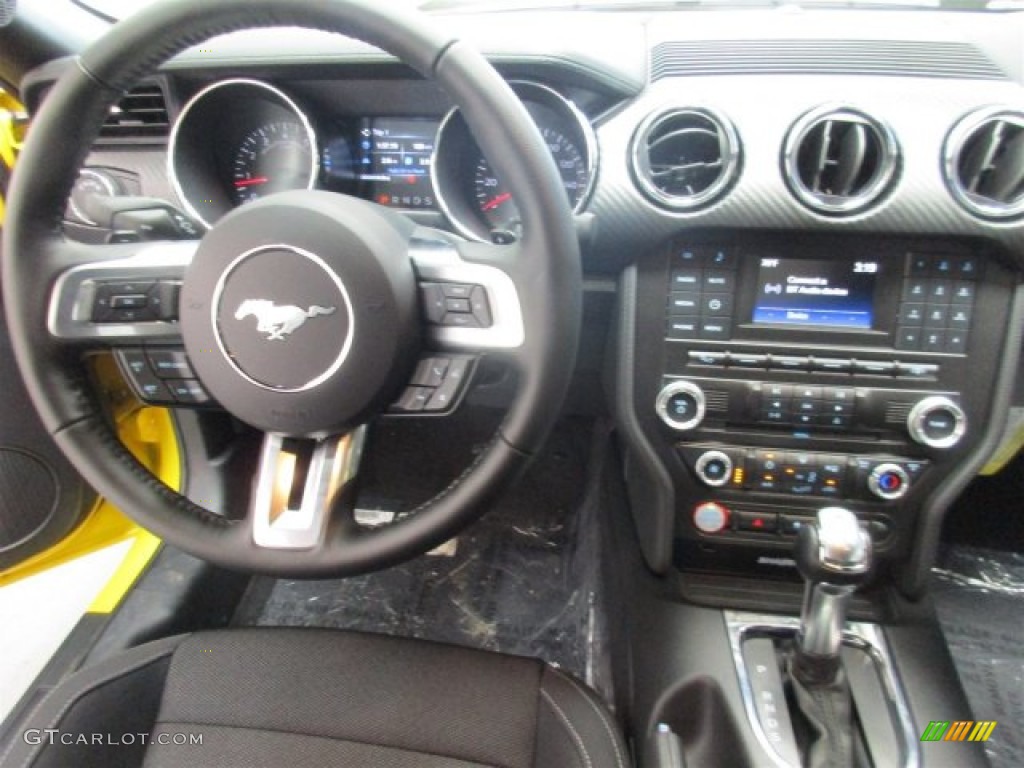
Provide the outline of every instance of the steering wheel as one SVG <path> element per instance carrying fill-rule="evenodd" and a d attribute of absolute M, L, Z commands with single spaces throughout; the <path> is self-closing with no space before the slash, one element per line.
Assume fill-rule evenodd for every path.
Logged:
<path fill-rule="evenodd" d="M 17 361 L 47 430 L 88 483 L 142 525 L 177 547 L 225 567 L 280 576 L 316 578 L 347 575 L 385 567 L 439 545 L 481 514 L 541 447 L 563 401 L 572 369 L 580 324 L 581 274 L 577 240 L 568 201 L 541 135 L 511 89 L 482 56 L 417 12 L 390 12 L 374 0 L 175 0 L 148 8 L 116 25 L 77 60 L 50 91 L 32 126 L 11 185 L 4 231 L 3 297 Z M 352 197 L 317 191 L 285 192 L 239 208 L 218 221 L 199 242 L 87 245 L 64 239 L 60 224 L 67 195 L 109 109 L 125 91 L 177 53 L 222 33 L 271 26 L 294 26 L 348 35 L 383 49 L 438 83 L 461 111 L 472 133 L 513 194 L 523 219 L 523 237 L 514 245 L 469 244 L 441 231 L 418 226 L 397 213 Z M 122 447 L 90 386 L 85 360 L 91 353 L 143 342 L 183 342 L 200 383 L 226 411 L 265 433 L 250 497 L 227 510 L 208 511 L 162 484 Z M 371 530 L 356 523 L 350 494 L 367 426 L 398 396 L 414 374 L 421 351 L 465 363 L 486 354 L 504 359 L 517 371 L 518 387 L 500 428 L 469 468 L 442 493 L 391 525 Z M 105 281 L 159 281 L 181 279 L 180 322 L 93 322 L 90 309 Z M 491 320 L 469 328 L 432 325 L 422 315 L 420 287 L 424 283 L 480 286 Z"/>

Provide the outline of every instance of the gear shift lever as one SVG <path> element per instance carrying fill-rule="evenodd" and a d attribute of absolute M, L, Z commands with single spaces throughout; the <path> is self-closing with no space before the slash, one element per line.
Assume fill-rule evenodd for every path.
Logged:
<path fill-rule="evenodd" d="M 842 507 L 829 507 L 819 511 L 815 523 L 803 527 L 799 532 L 795 556 L 798 568 L 806 583 L 799 634 L 792 667 L 793 675 L 806 686 L 826 685 L 835 681 L 839 668 L 842 633 L 849 601 L 856 589 L 865 581 L 871 566 L 871 538 L 861 529 L 854 513 Z"/>

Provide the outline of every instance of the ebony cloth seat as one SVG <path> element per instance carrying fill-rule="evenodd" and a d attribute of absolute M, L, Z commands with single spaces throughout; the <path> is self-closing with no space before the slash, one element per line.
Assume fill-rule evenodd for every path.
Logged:
<path fill-rule="evenodd" d="M 33 711 L 0 765 L 22 768 L 329 768 L 626 768 L 629 760 L 615 723 L 599 700 L 580 683 L 539 661 L 402 638 L 330 630 L 265 628 L 204 632 L 152 642 L 80 671 L 60 685 Z"/>

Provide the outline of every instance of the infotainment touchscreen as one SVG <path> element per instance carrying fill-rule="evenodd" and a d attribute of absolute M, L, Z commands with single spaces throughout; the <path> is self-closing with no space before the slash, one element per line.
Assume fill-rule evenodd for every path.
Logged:
<path fill-rule="evenodd" d="M 874 297 L 880 263 L 870 260 L 773 258 L 763 257 L 760 263 L 752 320 L 756 324 L 778 324 L 804 327 L 869 330 L 874 326 Z"/>

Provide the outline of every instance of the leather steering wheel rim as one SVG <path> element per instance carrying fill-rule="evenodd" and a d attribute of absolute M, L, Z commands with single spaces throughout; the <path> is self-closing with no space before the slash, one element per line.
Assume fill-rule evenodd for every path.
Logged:
<path fill-rule="evenodd" d="M 349 575 L 385 567 L 422 552 L 446 540 L 478 516 L 518 474 L 543 443 L 563 401 L 574 363 L 580 321 L 581 275 L 577 240 L 568 203 L 551 157 L 529 115 L 502 78 L 481 55 L 416 12 L 390 13 L 377 3 L 348 0 L 176 0 L 145 9 L 116 26 L 82 55 L 51 91 L 34 120 L 11 186 L 4 232 L 3 296 L 16 359 L 47 430 L 91 486 L 145 527 L 179 548 L 225 567 L 280 576 L 314 578 Z M 138 463 L 118 441 L 88 382 L 81 351 L 50 335 L 47 314 L 55 277 L 84 256 L 60 234 L 64 201 L 111 105 L 128 89 L 174 55 L 217 35 L 248 28 L 295 26 L 343 34 L 377 46 L 441 85 L 460 109 L 478 142 L 516 198 L 525 228 L 516 259 L 503 263 L 519 288 L 525 340 L 516 353 L 519 381 L 517 393 L 497 434 L 471 466 L 443 492 L 400 521 L 368 534 L 330 532 L 322 545 L 302 551 L 257 547 L 245 522 L 211 512 L 169 489 Z M 493 247 L 466 243 L 461 249 L 465 259 L 494 257 Z"/>

